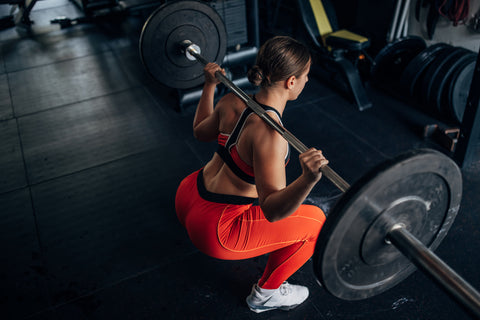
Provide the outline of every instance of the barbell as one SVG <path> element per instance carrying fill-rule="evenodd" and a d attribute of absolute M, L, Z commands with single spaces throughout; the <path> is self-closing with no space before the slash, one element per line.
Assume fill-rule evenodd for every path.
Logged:
<path fill-rule="evenodd" d="M 326 291 L 339 298 L 347 300 L 365 299 L 381 293 L 393 287 L 409 276 L 417 267 L 430 276 L 472 314 L 480 317 L 480 293 L 454 271 L 433 252 L 445 237 L 459 211 L 462 194 L 462 173 L 454 161 L 438 151 L 422 149 L 408 152 L 377 166 L 351 186 L 327 165 L 321 172 L 344 193 L 328 216 L 318 239 L 313 259 L 314 272 L 318 281 Z M 203 83 L 203 68 L 210 60 L 220 64 L 226 53 L 226 32 L 222 19 L 212 7 L 203 2 L 186 0 L 167 2 L 154 11 L 144 24 L 140 39 L 140 56 L 145 67 L 154 78 L 168 86 L 181 89 L 195 86 Z M 218 70 L 215 76 L 271 127 L 278 132 L 300 153 L 308 149 L 300 140 L 270 117 L 264 109 Z"/>

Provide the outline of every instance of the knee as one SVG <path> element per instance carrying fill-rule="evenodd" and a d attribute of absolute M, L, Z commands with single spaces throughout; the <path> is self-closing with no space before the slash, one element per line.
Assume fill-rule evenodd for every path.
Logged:
<path fill-rule="evenodd" d="M 324 211 L 320 208 L 314 205 L 304 204 L 300 206 L 303 207 L 304 215 L 311 219 L 318 221 L 322 226 L 326 219 L 326 217 Z"/>
<path fill-rule="evenodd" d="M 307 204 L 301 206 L 302 216 L 309 221 L 303 225 L 308 229 L 304 230 L 308 233 L 308 241 L 316 242 L 322 228 L 326 220 L 326 216 L 323 211 L 323 210 L 316 206 L 312 205 L 305 205 Z"/>

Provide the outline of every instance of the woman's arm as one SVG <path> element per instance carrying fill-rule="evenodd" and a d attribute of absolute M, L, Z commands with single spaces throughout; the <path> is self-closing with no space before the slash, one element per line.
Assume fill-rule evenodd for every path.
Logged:
<path fill-rule="evenodd" d="M 286 141 L 277 133 L 270 130 L 265 130 L 269 132 L 258 132 L 258 139 L 254 140 L 253 155 L 253 160 L 257 190 L 259 197 L 259 202 L 266 218 L 271 222 L 277 221 L 287 217 L 293 213 L 302 203 L 322 176 L 320 170 L 320 168 L 328 164 L 321 152 L 313 148 L 300 155 L 299 158 L 302 168 L 302 173 L 297 179 L 286 187 L 285 166 L 284 160 L 286 149 Z"/>
<path fill-rule="evenodd" d="M 209 63 L 204 67 L 205 77 L 205 82 L 200 100 L 199 100 L 193 122 L 193 131 L 195 138 L 201 141 L 211 141 L 216 139 L 218 134 L 219 118 L 218 112 L 215 112 L 214 103 L 215 88 L 219 82 L 215 77 L 215 72 L 220 71 L 225 72 L 216 63 Z"/>

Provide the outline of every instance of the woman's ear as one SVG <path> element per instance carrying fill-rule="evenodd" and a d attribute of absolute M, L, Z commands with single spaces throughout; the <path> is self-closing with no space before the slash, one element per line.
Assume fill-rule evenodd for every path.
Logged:
<path fill-rule="evenodd" d="M 293 75 L 289 77 L 286 81 L 286 86 L 288 89 L 292 89 L 296 82 L 296 77 Z"/>

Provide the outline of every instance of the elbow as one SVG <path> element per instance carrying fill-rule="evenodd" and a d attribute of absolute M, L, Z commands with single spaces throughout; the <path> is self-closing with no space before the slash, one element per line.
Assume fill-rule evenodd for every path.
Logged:
<path fill-rule="evenodd" d="M 195 130 L 194 128 L 193 133 L 193 135 L 196 140 L 202 141 L 201 139 L 201 135 L 198 134 Z"/>
<path fill-rule="evenodd" d="M 194 126 L 193 131 L 193 135 L 196 140 L 203 142 L 210 142 L 216 140 L 217 136 L 215 134 L 207 132 L 201 130 L 197 130 Z"/>
<path fill-rule="evenodd" d="M 281 220 L 280 218 L 276 217 L 266 217 L 267 221 L 271 223 L 277 222 L 277 221 Z"/>
<path fill-rule="evenodd" d="M 211 140 L 205 138 L 205 136 L 200 133 L 199 132 L 195 130 L 195 129 L 194 127 L 193 134 L 194 138 L 199 141 L 203 142 L 207 142 Z"/>
<path fill-rule="evenodd" d="M 282 219 L 278 216 L 273 213 L 268 211 L 269 210 L 264 210 L 262 207 L 262 211 L 266 220 L 271 223 L 273 223 Z"/>

